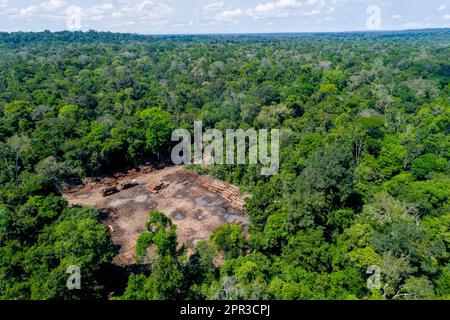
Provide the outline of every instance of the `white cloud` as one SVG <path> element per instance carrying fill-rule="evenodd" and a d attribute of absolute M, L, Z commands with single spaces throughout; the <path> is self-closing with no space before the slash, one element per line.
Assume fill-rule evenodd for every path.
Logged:
<path fill-rule="evenodd" d="M 317 9 L 322 9 L 326 4 L 325 0 L 306 0 L 305 3 L 308 6 L 313 6 Z M 346 2 L 346 0 L 342 1 L 343 0 L 333 0 L 329 2 L 333 5 L 339 4 L 337 3 L 341 2 Z"/>
<path fill-rule="evenodd" d="M 28 6 L 30 7 L 20 9 L 18 14 L 14 16 L 21 17 L 31 17 L 37 12 L 38 8 L 37 6 Z"/>
<path fill-rule="evenodd" d="M 148 31 L 147 26 L 174 26 L 178 28 L 186 28 L 195 24 L 195 30 L 223 30 L 219 28 L 228 23 L 234 23 L 254 20 L 249 27 L 256 31 L 261 25 L 265 28 L 275 23 L 274 29 L 279 30 L 286 28 L 302 31 L 301 24 L 310 24 L 306 31 L 321 30 L 320 24 L 328 24 L 325 28 L 341 30 L 346 23 L 354 25 L 360 23 L 365 16 L 362 7 L 361 17 L 357 18 L 351 8 L 357 6 L 364 6 L 374 0 L 254 0 L 250 1 L 212 0 L 193 1 L 190 10 L 183 11 L 183 7 L 178 5 L 181 0 L 99 0 L 94 2 L 82 1 L 77 14 L 82 20 L 83 28 L 101 29 L 106 30 L 111 24 L 117 27 L 136 25 L 135 30 Z M 48 24 L 50 29 L 56 26 L 52 20 L 58 20 L 62 23 L 74 14 L 70 14 L 70 5 L 75 0 L 38 0 L 20 1 L 0 0 L 0 19 L 5 16 L 14 17 L 22 20 L 10 23 L 17 29 L 30 27 L 36 22 L 40 22 L 39 26 Z M 436 27 L 440 20 L 441 24 L 450 23 L 449 5 L 443 0 L 437 0 L 434 5 L 428 8 L 427 14 L 434 12 L 438 14 L 438 21 L 432 22 L 427 18 L 420 22 L 420 16 L 414 16 L 419 22 L 412 21 L 408 22 L 408 17 L 401 12 L 395 11 L 388 16 L 394 28 L 407 28 Z M 235 28 L 230 26 L 229 30 L 242 31 L 245 26 Z M 392 0 L 383 0 L 384 5 L 392 4 Z M 282 17 L 286 23 L 278 23 Z M 2 24 L 9 23 L 4 19 Z M 159 28 L 170 32 L 170 29 Z M 334 23 L 327 23 L 332 19 Z"/>
<path fill-rule="evenodd" d="M 305 16 L 312 16 L 317 15 L 321 13 L 321 10 L 315 9 L 314 10 L 308 11 L 301 13 Z"/>
<path fill-rule="evenodd" d="M 50 0 L 37 5 L 29 6 L 25 8 L 17 9 L 16 13 L 11 16 L 14 17 L 18 17 L 31 18 L 39 15 L 43 15 L 47 17 L 54 17 L 59 16 L 63 14 L 67 3 L 61 0 Z"/>
<path fill-rule="evenodd" d="M 202 10 L 207 12 L 216 11 L 224 7 L 225 6 L 225 2 L 223 1 L 217 1 L 219 2 L 214 2 L 204 7 L 203 8 Z"/>
<path fill-rule="evenodd" d="M 237 8 L 231 5 L 226 5 L 224 1 L 215 1 L 205 6 L 201 9 L 202 13 L 202 17 L 200 20 L 200 22 L 206 24 L 204 25 L 211 24 L 216 24 L 216 22 L 230 22 L 237 23 L 238 18 L 245 15 L 245 11 L 241 8 Z M 194 23 L 197 24 L 198 20 Z M 193 26 L 194 24 L 188 24 Z"/>
<path fill-rule="evenodd" d="M 61 0 L 50 0 L 47 2 L 45 2 L 40 5 L 40 6 L 43 10 L 48 11 L 59 9 L 65 6 L 66 4 L 66 2 Z"/>
<path fill-rule="evenodd" d="M 239 17 L 242 16 L 243 12 L 240 8 L 236 8 L 238 9 L 230 10 L 225 10 L 217 14 L 216 17 L 217 20 L 227 21 L 234 20 L 234 19 Z"/>
<path fill-rule="evenodd" d="M 247 13 L 250 16 L 254 18 L 273 17 L 280 18 L 285 17 L 296 14 L 301 14 L 304 16 L 314 16 L 322 13 L 322 9 L 326 7 L 326 0 L 278 0 L 276 1 L 261 3 L 257 4 L 254 8 L 248 10 Z M 336 5 L 343 0 L 331 0 L 328 4 L 327 10 L 330 14 L 332 12 L 336 9 L 329 5 Z M 297 11 L 301 8 L 305 9 L 302 11 Z"/>
<path fill-rule="evenodd" d="M 158 23 L 167 18 L 173 13 L 173 8 L 167 4 L 161 1 L 145 0 L 137 2 L 130 0 L 121 0 L 122 8 L 118 11 L 111 14 L 115 17 L 119 17 L 124 15 L 130 18 L 136 19 L 148 23 Z"/>
<path fill-rule="evenodd" d="M 104 3 L 106 4 L 98 5 L 88 9 L 87 11 L 94 14 L 101 14 L 111 10 L 115 8 L 114 4 L 110 3 Z"/>
<path fill-rule="evenodd" d="M 105 18 L 105 14 L 108 13 L 115 8 L 115 5 L 111 3 L 105 3 L 103 4 L 94 6 L 85 10 L 84 11 L 83 15 L 86 19 L 95 21 L 99 21 L 104 19 Z M 115 13 L 111 13 L 112 16 Z"/>
<path fill-rule="evenodd" d="M 262 4 L 258 4 L 253 11 L 257 14 L 269 14 L 274 13 L 277 11 L 288 9 L 296 8 L 300 6 L 302 4 L 295 0 L 279 0 L 276 2 L 270 2 Z"/>
<path fill-rule="evenodd" d="M 140 23 L 148 25 L 159 25 L 167 23 L 168 18 L 173 12 L 173 8 L 166 3 L 166 0 L 118 0 L 105 2 L 94 6 L 81 8 L 77 6 L 72 6 L 64 0 L 47 0 L 39 4 L 22 8 L 12 9 L 10 16 L 16 18 L 27 19 L 27 21 L 35 19 L 42 19 L 65 20 L 69 19 L 75 15 L 73 8 L 76 7 L 76 16 L 83 21 L 99 21 L 106 20 L 106 17 L 113 18 L 123 17 L 125 21 L 132 21 L 137 24 Z M 89 25 L 83 22 L 84 27 Z M 1 5 L 5 0 L 0 0 Z"/>

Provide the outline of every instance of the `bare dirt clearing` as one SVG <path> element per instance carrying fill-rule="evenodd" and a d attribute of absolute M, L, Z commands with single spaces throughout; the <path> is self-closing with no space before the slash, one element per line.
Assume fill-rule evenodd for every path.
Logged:
<path fill-rule="evenodd" d="M 103 222 L 111 231 L 113 243 L 119 247 L 119 254 L 114 258 L 113 263 L 122 266 L 135 264 L 135 247 L 138 236 L 145 231 L 145 224 L 148 218 L 148 212 L 152 210 L 160 211 L 170 217 L 177 228 L 177 236 L 180 244 L 185 244 L 191 248 L 198 240 L 207 240 L 212 232 L 218 227 L 226 223 L 236 223 L 247 225 L 248 221 L 242 210 L 237 209 L 235 203 L 243 200 L 235 195 L 232 201 L 222 193 L 210 191 L 215 189 L 210 187 L 217 182 L 212 178 L 207 176 L 201 176 L 180 166 L 175 166 L 157 170 L 148 169 L 126 175 L 121 175 L 115 178 L 108 178 L 98 182 L 91 181 L 83 186 L 75 188 L 73 192 L 65 191 L 64 196 L 71 205 L 97 208 L 104 216 Z M 115 184 L 120 185 L 125 183 L 131 179 L 135 179 L 138 185 L 106 197 L 102 197 L 102 190 Z M 225 184 L 231 190 L 235 192 L 236 188 Z M 157 187 L 157 191 L 152 190 Z"/>

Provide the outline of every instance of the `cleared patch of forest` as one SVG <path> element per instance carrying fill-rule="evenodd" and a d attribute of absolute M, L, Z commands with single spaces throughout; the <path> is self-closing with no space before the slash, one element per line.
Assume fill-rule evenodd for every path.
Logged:
<path fill-rule="evenodd" d="M 148 212 L 156 210 L 166 214 L 173 222 L 177 226 L 176 233 L 180 245 L 186 244 L 192 254 L 195 242 L 208 240 L 213 231 L 225 223 L 239 224 L 246 226 L 248 221 L 243 212 L 232 207 L 230 201 L 216 192 L 211 192 L 209 186 L 215 181 L 211 177 L 199 175 L 192 171 L 188 171 L 179 165 L 158 170 L 146 170 L 146 168 L 139 172 L 133 171 L 129 174 L 100 179 L 97 183 L 94 179 L 86 179 L 86 185 L 75 187 L 73 191 L 68 190 L 63 195 L 71 206 L 75 205 L 94 208 L 102 212 L 102 223 L 106 225 L 111 233 L 112 240 L 119 250 L 117 255 L 113 258 L 113 263 L 122 266 L 135 264 L 136 243 L 137 239 L 145 230 L 145 224 L 148 219 Z M 106 196 L 102 194 L 103 189 L 125 184 L 132 178 L 137 183 L 134 187 Z M 150 187 L 162 183 L 166 186 L 157 192 Z"/>

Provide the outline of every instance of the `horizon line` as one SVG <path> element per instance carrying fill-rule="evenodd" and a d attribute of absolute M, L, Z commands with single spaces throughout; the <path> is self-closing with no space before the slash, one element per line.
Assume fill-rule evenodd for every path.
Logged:
<path fill-rule="evenodd" d="M 335 34 L 358 33 L 384 33 L 395 32 L 399 33 L 404 32 L 420 31 L 445 30 L 450 30 L 450 27 L 437 27 L 433 28 L 396 29 L 374 30 L 364 30 L 332 31 L 293 31 L 261 32 L 231 32 L 223 33 L 219 32 L 211 33 L 204 32 L 194 33 L 147 33 L 125 32 L 118 32 L 92 29 L 84 30 L 66 30 L 68 29 L 53 31 L 46 29 L 38 31 L 4 31 L 0 30 L 0 33 L 6 33 L 10 34 L 19 33 L 47 33 L 45 32 L 56 33 L 68 32 L 75 33 L 89 33 L 89 32 L 118 34 L 127 35 L 150 36 L 231 36 L 254 35 L 284 35 L 289 34 L 293 35 L 298 34 Z"/>

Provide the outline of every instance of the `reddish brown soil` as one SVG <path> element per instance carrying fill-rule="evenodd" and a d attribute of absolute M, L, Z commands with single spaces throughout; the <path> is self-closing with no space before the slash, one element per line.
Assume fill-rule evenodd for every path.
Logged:
<path fill-rule="evenodd" d="M 214 180 L 210 177 L 200 176 L 179 166 L 174 166 L 159 170 L 145 169 L 139 172 L 133 171 L 129 174 L 123 174 L 98 181 L 90 179 L 84 185 L 71 190 L 67 190 L 64 194 L 70 205 L 77 205 L 95 208 L 105 213 L 103 222 L 111 231 L 113 243 L 119 247 L 119 254 L 114 258 L 113 263 L 123 266 L 135 264 L 135 247 L 138 236 L 145 231 L 145 223 L 148 218 L 148 212 L 152 210 L 160 211 L 170 217 L 177 228 L 177 236 L 180 244 L 187 244 L 190 249 L 198 240 L 207 240 L 213 231 L 218 227 L 226 223 L 239 223 L 247 226 L 248 222 L 243 212 L 232 208 L 228 200 L 219 195 L 208 190 L 207 186 Z M 101 192 L 105 187 L 126 182 L 135 178 L 140 185 L 104 198 Z M 146 190 L 146 186 L 157 182 L 164 182 L 169 186 L 155 194 Z"/>

